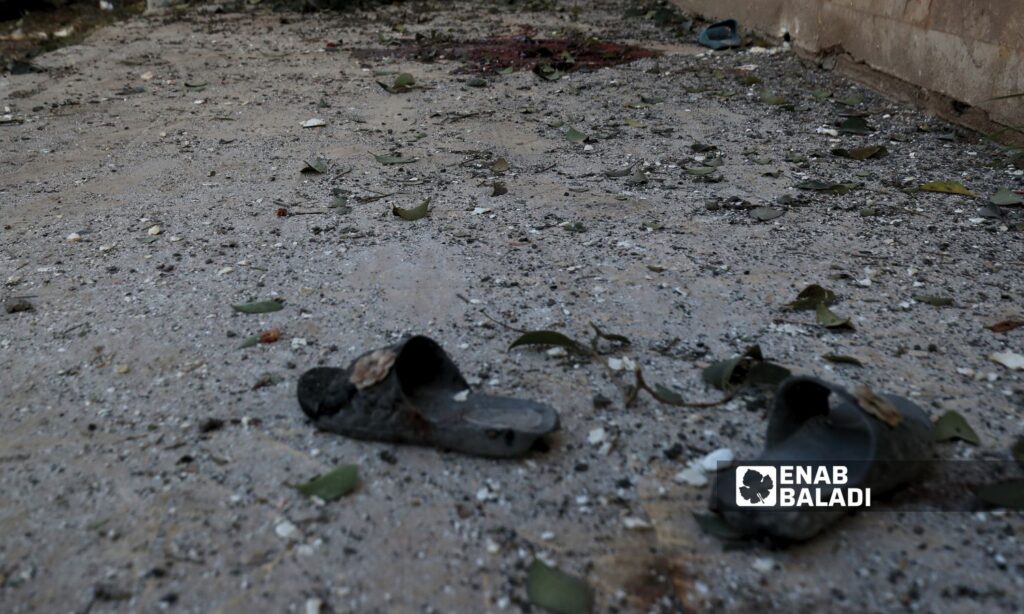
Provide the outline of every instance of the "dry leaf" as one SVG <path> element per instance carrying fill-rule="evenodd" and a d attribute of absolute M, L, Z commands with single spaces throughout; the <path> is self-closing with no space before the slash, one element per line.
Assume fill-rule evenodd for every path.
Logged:
<path fill-rule="evenodd" d="M 896 427 L 900 425 L 903 419 L 902 415 L 889 401 L 878 395 L 865 385 L 858 385 L 854 391 L 854 395 L 861 409 L 867 413 L 877 418 L 891 427 Z"/>
<path fill-rule="evenodd" d="M 373 386 L 385 379 L 389 373 L 397 357 L 397 353 L 389 349 L 380 349 L 360 357 L 353 366 L 350 382 L 355 385 L 357 389 L 364 389 Z"/>

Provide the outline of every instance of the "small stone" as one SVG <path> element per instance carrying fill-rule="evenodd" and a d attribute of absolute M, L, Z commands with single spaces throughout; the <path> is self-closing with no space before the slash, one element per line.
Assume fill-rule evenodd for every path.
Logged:
<path fill-rule="evenodd" d="M 734 460 L 734 453 L 729 448 L 720 448 L 706 455 L 700 462 L 701 468 L 706 472 L 711 472 L 718 471 L 720 466 L 730 463 Z"/>
<path fill-rule="evenodd" d="M 275 532 L 278 536 L 284 539 L 291 539 L 297 537 L 299 533 L 298 529 L 294 524 L 286 520 L 276 525 Z"/>
<path fill-rule="evenodd" d="M 320 614 L 323 603 L 321 599 L 317 598 L 311 598 L 306 601 L 305 606 L 305 614 Z"/>
<path fill-rule="evenodd" d="M 321 127 L 326 126 L 326 122 L 322 119 L 318 118 L 312 118 L 302 123 L 302 127 L 306 128 L 310 128 Z"/>
<path fill-rule="evenodd" d="M 702 487 L 708 485 L 708 479 L 699 466 L 692 464 L 675 475 L 674 480 L 678 483 L 698 487 Z"/>
<path fill-rule="evenodd" d="M 72 243 L 81 241 L 81 236 L 80 234 L 76 232 L 72 232 L 66 237 L 67 242 L 72 242 Z"/>
<path fill-rule="evenodd" d="M 590 431 L 587 438 L 588 443 L 592 445 L 596 445 L 600 444 L 604 442 L 606 438 L 606 433 L 604 429 L 599 427 Z"/>
<path fill-rule="evenodd" d="M 775 563 L 773 559 L 769 557 L 756 557 L 751 564 L 752 568 L 761 573 L 767 573 L 771 571 L 775 568 Z"/>
<path fill-rule="evenodd" d="M 156 236 L 162 233 L 162 228 L 158 225 L 154 225 L 147 229 L 147 234 L 150 236 Z"/>
<path fill-rule="evenodd" d="M 470 391 L 468 389 L 459 392 L 453 395 L 453 400 L 456 402 L 463 402 L 467 401 L 468 397 Z"/>
<path fill-rule="evenodd" d="M 623 520 L 623 524 L 626 529 L 633 530 L 644 530 L 652 528 L 650 524 L 642 519 L 634 517 L 625 517 Z"/>

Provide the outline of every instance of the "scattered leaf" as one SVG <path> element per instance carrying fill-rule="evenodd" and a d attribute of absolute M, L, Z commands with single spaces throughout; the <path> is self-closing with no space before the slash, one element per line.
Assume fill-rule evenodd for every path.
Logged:
<path fill-rule="evenodd" d="M 417 158 L 399 153 L 394 154 L 379 154 L 381 155 L 373 154 L 376 161 L 384 165 L 395 165 L 411 163 L 417 161 Z"/>
<path fill-rule="evenodd" d="M 620 178 L 629 176 L 633 174 L 633 171 L 636 165 L 630 165 L 623 168 L 611 169 L 604 171 L 605 176 L 609 178 Z"/>
<path fill-rule="evenodd" d="M 490 166 L 490 171 L 497 173 L 503 173 L 508 171 L 510 167 L 508 161 L 504 158 L 497 158 Z"/>
<path fill-rule="evenodd" d="M 723 391 L 728 391 L 749 384 L 776 385 L 790 375 L 790 370 L 765 360 L 759 346 L 755 345 L 748 348 L 742 355 L 726 360 L 714 363 L 703 370 L 702 375 L 705 382 Z"/>
<path fill-rule="evenodd" d="M 644 124 L 639 121 L 635 119 L 630 118 L 626 118 L 624 121 L 626 125 L 635 128 L 643 128 Z"/>
<path fill-rule="evenodd" d="M 565 134 L 566 140 L 572 143 L 577 144 L 583 143 L 588 140 L 589 136 L 572 127 L 571 126 Z"/>
<path fill-rule="evenodd" d="M 243 343 L 239 345 L 237 349 L 244 349 L 258 345 L 260 342 L 260 335 L 253 335 L 246 338 Z"/>
<path fill-rule="evenodd" d="M 810 284 L 800 292 L 795 300 L 785 305 L 784 307 L 791 310 L 815 310 L 818 304 L 833 305 L 836 300 L 836 296 L 833 291 L 827 289 L 817 284 Z"/>
<path fill-rule="evenodd" d="M 854 390 L 854 395 L 860 408 L 867 413 L 877 418 L 889 426 L 894 428 L 900 425 L 903 420 L 902 414 L 886 399 L 877 394 L 865 385 L 858 385 Z"/>
<path fill-rule="evenodd" d="M 974 494 L 984 502 L 994 506 L 1017 510 L 1024 509 L 1024 479 L 1012 479 L 980 487 Z"/>
<path fill-rule="evenodd" d="M 276 343 L 281 337 L 282 333 L 280 329 L 276 328 L 272 328 L 261 333 L 258 337 L 259 342 L 265 344 Z"/>
<path fill-rule="evenodd" d="M 823 101 L 831 97 L 832 95 L 830 91 L 823 89 L 817 89 L 811 92 L 811 96 L 816 100 Z"/>
<path fill-rule="evenodd" d="M 817 323 L 831 329 L 841 329 L 854 330 L 854 326 L 849 317 L 844 318 L 834 313 L 823 303 L 818 303 L 815 307 Z"/>
<path fill-rule="evenodd" d="M 535 345 L 544 345 L 562 347 L 569 351 L 579 354 L 584 354 L 588 352 L 585 346 L 561 333 L 554 331 L 540 330 L 538 331 L 529 331 L 523 334 L 519 337 L 509 346 L 509 350 L 522 346 Z"/>
<path fill-rule="evenodd" d="M 856 106 L 860 104 L 864 101 L 864 96 L 859 93 L 855 93 L 844 97 L 836 99 L 836 102 L 842 105 L 847 106 Z"/>
<path fill-rule="evenodd" d="M 357 487 L 359 480 L 357 465 L 343 465 L 325 474 L 319 476 L 297 487 L 298 491 L 308 497 L 315 496 L 324 501 L 334 501 L 352 492 Z"/>
<path fill-rule="evenodd" d="M 657 104 L 665 101 L 664 97 L 649 95 L 640 94 L 640 101 L 645 104 Z"/>
<path fill-rule="evenodd" d="M 305 166 L 301 169 L 300 173 L 311 174 L 322 174 L 327 172 L 328 168 L 328 159 L 317 157 L 312 162 L 308 161 L 304 162 Z"/>
<path fill-rule="evenodd" d="M 248 314 L 259 314 L 275 312 L 283 309 L 284 303 L 283 299 L 276 299 L 231 305 L 235 311 Z"/>
<path fill-rule="evenodd" d="M 401 73 L 395 77 L 393 84 L 389 85 L 383 82 L 378 81 L 378 84 L 384 89 L 390 93 L 403 93 L 415 88 L 415 81 L 413 76 L 408 73 Z"/>
<path fill-rule="evenodd" d="M 760 95 L 760 101 L 765 104 L 772 106 L 791 106 L 787 99 L 780 95 L 765 92 Z"/>
<path fill-rule="evenodd" d="M 862 362 L 855 357 L 851 356 L 835 354 L 826 354 L 821 357 L 829 362 L 839 364 L 847 364 L 860 367 L 864 366 Z"/>
<path fill-rule="evenodd" d="M 592 611 L 594 600 L 593 591 L 585 581 L 535 559 L 528 570 L 527 585 L 528 598 L 532 604 L 557 614 L 585 614 Z"/>
<path fill-rule="evenodd" d="M 428 198 L 416 207 L 405 209 L 393 205 L 392 214 L 404 220 L 409 221 L 415 221 L 423 218 L 427 216 L 429 207 L 430 199 Z"/>
<path fill-rule="evenodd" d="M 977 197 L 977 195 L 970 191 L 959 182 L 951 181 L 936 181 L 920 185 L 915 191 L 920 192 L 929 192 L 951 194 L 973 197 Z"/>
<path fill-rule="evenodd" d="M 785 210 L 769 207 L 756 207 L 750 211 L 750 214 L 755 220 L 763 222 L 775 219 L 785 214 Z"/>
<path fill-rule="evenodd" d="M 865 118 L 861 117 L 849 117 L 843 122 L 838 127 L 840 133 L 844 134 L 865 135 L 874 132 L 874 128 L 870 126 Z"/>
<path fill-rule="evenodd" d="M 958 439 L 974 445 L 980 445 L 980 438 L 966 420 L 960 413 L 951 410 L 943 414 L 934 424 L 933 439 L 940 442 Z"/>
<path fill-rule="evenodd" d="M 996 323 L 988 327 L 991 331 L 998 333 L 1006 333 L 1021 327 L 1024 326 L 1024 321 L 1015 320 L 1009 319 L 1011 320 L 1004 320 Z"/>
<path fill-rule="evenodd" d="M 832 149 L 831 153 L 836 156 L 841 157 L 848 158 L 860 161 L 876 158 L 882 158 L 888 156 L 888 149 L 884 146 L 871 146 L 859 148 L 847 149 L 840 148 Z"/>
<path fill-rule="evenodd" d="M 1019 354 L 1009 351 L 997 352 L 990 355 L 989 359 L 1011 370 L 1024 370 L 1024 355 Z"/>
<path fill-rule="evenodd" d="M 999 206 L 1013 206 L 1024 205 L 1024 197 L 1006 188 L 1001 188 L 990 198 L 990 202 L 994 205 Z"/>

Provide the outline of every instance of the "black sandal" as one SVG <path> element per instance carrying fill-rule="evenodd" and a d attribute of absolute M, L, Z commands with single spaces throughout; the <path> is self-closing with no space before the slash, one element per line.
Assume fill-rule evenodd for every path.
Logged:
<path fill-rule="evenodd" d="M 425 336 L 412 336 L 395 345 L 365 353 L 345 369 L 320 367 L 309 370 L 300 377 L 297 393 L 301 409 L 320 429 L 359 439 L 431 446 L 484 457 L 511 457 L 523 455 L 543 436 L 559 429 L 558 413 L 549 406 L 531 401 L 473 393 L 455 365 L 438 343 Z"/>

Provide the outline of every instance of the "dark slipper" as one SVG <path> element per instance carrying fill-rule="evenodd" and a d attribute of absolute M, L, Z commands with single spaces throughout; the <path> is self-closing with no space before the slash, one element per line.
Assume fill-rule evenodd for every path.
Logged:
<path fill-rule="evenodd" d="M 932 422 L 919 407 L 907 399 L 893 395 L 876 395 L 866 388 L 859 388 L 854 396 L 839 386 L 811 377 L 796 376 L 784 380 L 778 388 L 768 424 L 765 449 L 757 458 L 738 464 L 782 467 L 787 465 L 823 467 L 830 472 L 836 467 L 846 467 L 848 482 L 840 488 L 871 489 L 872 505 L 883 495 L 917 478 L 932 458 Z M 750 487 L 764 486 L 767 494 L 773 485 L 768 482 L 760 483 L 756 474 L 752 483 L 743 475 L 740 491 L 736 490 L 737 468 L 718 472 L 712 491 L 711 505 L 733 529 L 744 536 L 766 536 L 790 540 L 806 540 L 847 513 L 850 508 L 778 507 L 741 507 L 740 497 L 752 502 Z M 825 485 L 823 491 L 826 499 L 834 488 Z"/>
<path fill-rule="evenodd" d="M 742 42 L 738 32 L 738 22 L 734 19 L 729 19 L 712 24 L 700 33 L 698 40 L 700 44 L 715 50 L 719 50 L 741 46 Z"/>
<path fill-rule="evenodd" d="M 426 336 L 412 336 L 395 345 L 365 353 L 345 369 L 321 367 L 308 370 L 299 380 L 297 392 L 301 409 L 320 429 L 360 439 L 432 446 L 486 457 L 509 457 L 523 455 L 542 436 L 559 428 L 558 414 L 549 406 L 530 401 L 473 393 L 453 362 L 436 342 Z"/>

